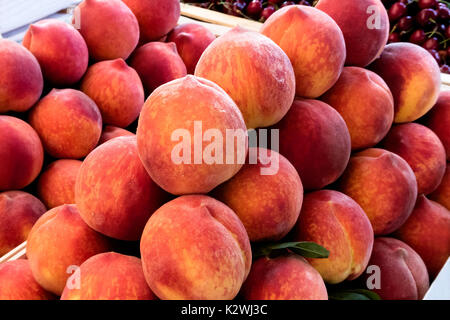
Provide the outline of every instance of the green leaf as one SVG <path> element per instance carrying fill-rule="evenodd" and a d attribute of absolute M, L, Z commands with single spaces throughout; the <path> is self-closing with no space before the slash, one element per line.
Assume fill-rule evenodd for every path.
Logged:
<path fill-rule="evenodd" d="M 304 257 L 311 258 L 329 258 L 329 251 L 320 245 L 313 242 L 304 241 L 302 242 L 296 242 L 274 243 L 261 245 L 253 249 L 253 257 L 267 256 L 277 251 L 284 250 L 282 251 L 289 250 L 295 253 Z"/>
<path fill-rule="evenodd" d="M 381 300 L 381 299 L 378 294 L 369 290 L 363 289 L 355 289 L 351 290 L 346 290 L 334 292 L 329 293 L 329 299 L 332 300 Z"/>

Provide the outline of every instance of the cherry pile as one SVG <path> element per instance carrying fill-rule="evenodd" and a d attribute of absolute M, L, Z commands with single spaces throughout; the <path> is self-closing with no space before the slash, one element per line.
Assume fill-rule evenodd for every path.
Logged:
<path fill-rule="evenodd" d="M 449 23 L 450 19 L 450 15 L 449 2 L 445 1 L 431 0 L 403 0 L 399 1 L 385 0 L 383 2 L 388 10 L 388 13 L 391 26 L 391 31 L 389 37 L 389 43 L 401 41 L 410 42 L 417 44 L 428 50 L 430 54 L 434 57 L 441 67 L 441 71 L 445 73 L 450 73 L 450 41 L 450 27 Z"/>

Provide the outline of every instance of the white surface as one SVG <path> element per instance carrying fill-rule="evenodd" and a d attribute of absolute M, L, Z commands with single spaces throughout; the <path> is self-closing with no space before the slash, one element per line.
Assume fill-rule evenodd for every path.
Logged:
<path fill-rule="evenodd" d="M 424 300 L 450 300 L 450 257 L 436 278 L 431 285 L 430 289 L 429 289 L 424 298 Z"/>

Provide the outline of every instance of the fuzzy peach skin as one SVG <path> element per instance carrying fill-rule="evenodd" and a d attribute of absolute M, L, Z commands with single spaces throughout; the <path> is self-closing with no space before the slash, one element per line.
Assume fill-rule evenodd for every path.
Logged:
<path fill-rule="evenodd" d="M 397 154 L 407 161 L 415 174 L 418 186 L 418 193 L 427 195 L 435 190 L 439 185 L 444 175 L 446 167 L 446 155 L 444 147 L 438 137 L 433 131 L 422 125 L 414 123 L 408 123 L 394 126 L 382 143 L 383 147 L 388 150 Z"/>
<path fill-rule="evenodd" d="M 338 1 L 328 0 L 320 0 L 315 7 L 329 15 L 338 25 L 342 31 L 345 40 L 346 50 L 346 65 L 365 67 L 376 59 L 381 53 L 388 40 L 389 32 L 389 20 L 387 12 L 383 4 L 380 0 L 342 0 Z"/>
<path fill-rule="evenodd" d="M 122 0 L 134 13 L 139 23 L 141 35 L 141 42 L 145 43 L 152 41 L 156 41 L 168 34 L 177 24 L 180 14 L 180 0 Z"/>
<path fill-rule="evenodd" d="M 307 259 L 311 264 L 321 275 L 325 282 L 332 284 L 340 283 L 345 280 L 353 280 L 360 276 L 367 266 L 372 250 L 374 235 L 370 221 L 363 210 L 354 200 L 342 193 L 330 190 L 321 190 L 304 195 L 304 203 L 298 221 L 290 236 L 293 241 L 311 241 L 320 244 L 331 252 L 328 259 Z"/>
<path fill-rule="evenodd" d="M 118 59 L 110 61 L 102 61 L 91 66 L 88 70 L 81 84 L 81 90 L 91 98 L 97 105 L 102 115 L 103 123 L 112 125 L 124 128 L 130 125 L 138 116 L 144 103 L 144 91 L 142 83 L 136 71 L 127 65 L 123 59 Z"/>
<path fill-rule="evenodd" d="M 384 235 L 389 234 L 399 228 L 407 219 L 413 210 L 417 195 L 417 183 L 414 173 L 406 161 L 399 156 L 391 152 L 382 149 L 372 148 L 358 153 L 352 156 L 348 166 L 342 177 L 338 183 L 338 190 L 349 196 L 360 205 L 369 218 L 375 235 Z"/>
<path fill-rule="evenodd" d="M 90 153 L 83 162 L 77 177 L 75 188 L 75 200 L 83 220 L 94 230 L 111 237 L 122 240 L 138 240 L 149 217 L 165 201 L 165 194 L 150 178 L 140 160 L 138 154 L 136 137 L 118 137 L 103 144 Z"/>
<path fill-rule="evenodd" d="M 45 80 L 56 86 L 69 86 L 74 84 L 79 81 L 86 71 L 88 66 L 89 54 L 86 43 L 78 31 L 72 26 L 62 21 L 54 19 L 45 19 L 31 25 L 28 30 L 23 40 L 23 45 L 30 50 L 40 63 Z"/>
<path fill-rule="evenodd" d="M 439 203 L 445 207 L 449 210 L 450 210 L 450 163 L 447 163 L 446 168 L 446 170 L 443 178 L 440 184 L 436 190 L 428 196 L 430 199 L 435 201 Z"/>
<path fill-rule="evenodd" d="M 61 296 L 61 300 L 153 300 L 157 299 L 148 286 L 145 279 L 140 258 L 124 255 L 112 252 L 101 253 L 86 260 L 80 267 L 80 287 L 66 286 Z"/>
<path fill-rule="evenodd" d="M 132 11 L 121 0 L 85 0 L 76 7 L 74 13 L 73 24 L 75 25 L 85 40 L 89 50 L 90 57 L 96 61 L 117 59 L 118 58 L 127 59 L 136 47 L 138 43 L 140 34 L 138 21 Z"/>
<path fill-rule="evenodd" d="M 440 139 L 444 146 L 446 150 L 446 156 L 448 162 L 450 159 L 450 91 L 445 91 L 440 93 L 437 103 L 435 105 L 426 116 L 426 117 L 423 123 L 435 133 Z"/>
<path fill-rule="evenodd" d="M 203 26 L 196 23 L 185 23 L 174 28 L 168 35 L 166 42 L 175 42 L 177 49 L 186 66 L 188 74 L 193 74 L 198 61 L 205 50 L 216 38 L 216 37 L 210 30 Z"/>
<path fill-rule="evenodd" d="M 261 257 L 254 261 L 249 275 L 241 290 L 240 294 L 244 300 L 327 300 L 328 296 L 325 284 L 319 273 L 302 257 L 294 254 L 283 256 L 279 256 L 275 258 Z"/>
<path fill-rule="evenodd" d="M 152 290 L 161 300 L 226 300 L 233 299 L 238 293 L 250 270 L 252 256 L 249 239 L 242 223 L 233 211 L 224 204 L 210 197 L 202 195 L 189 195 L 180 197 L 165 204 L 152 215 L 147 224 L 141 238 L 140 248 L 144 272 L 147 282 Z"/>
<path fill-rule="evenodd" d="M 294 166 L 297 170 L 301 178 L 304 188 L 308 190 L 320 189 L 336 181 L 344 171 L 350 158 L 351 148 L 350 134 L 344 120 L 337 111 L 327 104 L 318 100 L 296 99 L 286 116 L 278 123 L 273 127 L 279 130 L 280 153 L 288 159 Z"/>
<path fill-rule="evenodd" d="M 52 300 L 56 297 L 43 289 L 36 281 L 33 277 L 30 266 L 29 261 L 24 259 L 15 260 L 0 264 L 0 300 Z"/>
<path fill-rule="evenodd" d="M 135 135 L 131 132 L 127 130 L 118 127 L 112 126 L 105 126 L 103 129 L 99 142 L 99 146 L 100 145 L 114 138 L 124 136 L 133 136 Z"/>
<path fill-rule="evenodd" d="M 422 259 L 410 246 L 403 242 L 393 238 L 380 237 L 375 239 L 372 254 L 368 267 L 375 266 L 379 268 L 379 274 L 374 274 L 373 267 L 364 273 L 364 277 L 368 283 L 372 285 L 375 281 L 369 278 L 371 276 L 380 278 L 379 288 L 371 289 L 375 292 L 384 300 L 421 300 L 424 296 L 429 287 L 429 278 L 426 267 Z"/>
<path fill-rule="evenodd" d="M 303 187 L 298 173 L 289 161 L 275 151 L 259 148 L 249 148 L 249 156 L 255 155 L 255 159 L 247 161 L 243 168 L 232 178 L 217 188 L 214 192 L 214 196 L 230 207 L 238 216 L 244 225 L 251 241 L 277 241 L 283 238 L 292 228 L 296 222 L 302 206 L 303 196 Z"/>
<path fill-rule="evenodd" d="M 428 269 L 430 276 L 434 278 L 450 256 L 450 211 L 438 203 L 428 199 L 424 196 L 420 196 L 410 217 L 400 229 L 395 233 L 395 237 L 403 241 L 412 247 L 423 259 Z"/>
<path fill-rule="evenodd" d="M 392 95 L 389 88 L 382 78 L 370 71 L 359 67 L 344 67 L 343 71 L 337 83 L 328 91 L 323 95 L 320 99 L 330 105 L 337 110 L 344 119 L 350 132 L 352 148 L 354 150 L 372 147 L 382 140 L 385 137 L 392 125 L 394 117 L 394 103 Z"/>
<path fill-rule="evenodd" d="M 37 177 L 41 170 L 43 163 L 44 153 L 42 144 L 36 131 L 27 123 L 17 118 L 9 116 L 0 116 L 0 191 L 7 190 L 21 189 L 27 186 Z"/>
<path fill-rule="evenodd" d="M 91 229 L 81 218 L 76 205 L 63 205 L 52 209 L 39 218 L 30 232 L 28 237 L 26 250 L 33 275 L 37 282 L 45 289 L 59 296 L 62 292 L 71 273 L 69 267 L 74 266 L 79 266 L 90 257 L 103 252 L 109 251 L 109 240 L 103 236 Z"/>
<path fill-rule="evenodd" d="M 38 100 L 42 93 L 44 84 L 41 69 L 38 61 L 27 49 L 13 41 L 4 39 L 0 39 L 0 70 L 2 70 L 2 75 L 0 78 L 0 113 L 5 113 L 9 111 L 24 112 L 31 108 Z"/>
<path fill-rule="evenodd" d="M 219 86 L 208 80 L 188 75 L 184 78 L 175 80 L 156 89 L 146 102 L 140 115 L 137 131 L 138 151 L 145 168 L 154 181 L 165 190 L 175 195 L 198 193 L 207 193 L 236 174 L 240 169 L 245 161 L 248 147 L 247 129 L 241 113 L 235 103 Z M 209 129 L 214 129 L 214 136 L 210 141 L 202 143 L 202 139 Z M 217 139 L 217 135 L 223 136 L 223 145 L 211 141 Z M 228 130 L 235 138 L 226 139 Z"/>
<path fill-rule="evenodd" d="M 4 255 L 19 245 L 26 240 L 31 229 L 40 216 L 44 214 L 47 210 L 43 203 L 39 199 L 28 193 L 21 191 L 8 191 L 0 193 L 0 257 Z"/>
<path fill-rule="evenodd" d="M 195 70 L 195 75 L 213 81 L 226 91 L 239 107 L 249 128 L 267 127 L 276 123 L 286 114 L 292 104 L 295 94 L 295 74 L 288 57 L 273 41 L 257 32 L 246 30 L 240 27 L 236 27 L 213 42 L 202 55 Z"/>
<path fill-rule="evenodd" d="M 342 32 L 336 23 L 326 13 L 312 7 L 297 5 L 291 5 L 278 10 L 268 18 L 262 27 L 261 33 L 270 38 L 281 47 L 290 59 L 294 69 L 296 80 L 296 95 L 305 98 L 317 98 L 333 86 L 338 79 L 344 65 L 346 54 L 345 42 Z"/>
<path fill-rule="evenodd" d="M 75 186 L 77 175 L 82 164 L 82 161 L 69 159 L 60 159 L 62 160 L 57 160 L 48 165 L 39 178 L 37 186 L 37 194 L 49 210 L 50 209 L 65 204 L 75 204 Z"/>
<path fill-rule="evenodd" d="M 380 58 L 374 61 L 369 68 L 382 77 L 389 87 L 394 97 L 395 109 L 395 114 L 394 123 L 400 123 L 410 122 L 419 118 L 429 111 L 437 101 L 441 83 L 439 66 L 433 57 L 423 48 L 417 45 L 410 43 L 402 42 L 400 43 L 393 43 L 386 46 Z"/>
<path fill-rule="evenodd" d="M 102 129 L 102 119 L 100 111 L 94 101 L 81 91 L 70 89 L 54 89 L 40 101 L 31 111 L 28 119 L 30 124 L 40 136 L 46 152 L 55 158 L 79 159 L 87 155 L 98 144 Z"/>
<path fill-rule="evenodd" d="M 136 70 L 140 77 L 147 94 L 151 93 L 159 86 L 176 79 L 186 76 L 187 72 L 185 64 L 179 55 L 176 46 L 173 42 L 169 43 L 159 42 L 151 42 L 139 47 L 133 54 L 130 60 L 130 65 Z"/>

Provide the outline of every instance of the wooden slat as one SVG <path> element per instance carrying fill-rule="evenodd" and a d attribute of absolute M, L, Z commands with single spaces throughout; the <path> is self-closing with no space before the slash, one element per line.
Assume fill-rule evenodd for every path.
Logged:
<path fill-rule="evenodd" d="M 26 246 L 27 242 L 25 241 L 14 249 L 9 252 L 5 255 L 0 258 L 0 264 L 5 262 L 10 261 L 17 260 L 25 257 L 26 253 Z"/>
<path fill-rule="evenodd" d="M 180 24 L 189 23 L 194 23 L 199 24 L 203 26 L 209 30 L 217 36 L 221 36 L 222 35 L 231 29 L 231 27 L 224 26 L 205 22 L 197 20 L 183 16 L 181 16 L 178 22 L 179 26 Z"/>
<path fill-rule="evenodd" d="M 441 80 L 443 85 L 445 85 L 450 86 L 450 75 L 448 74 L 441 73 Z"/>

